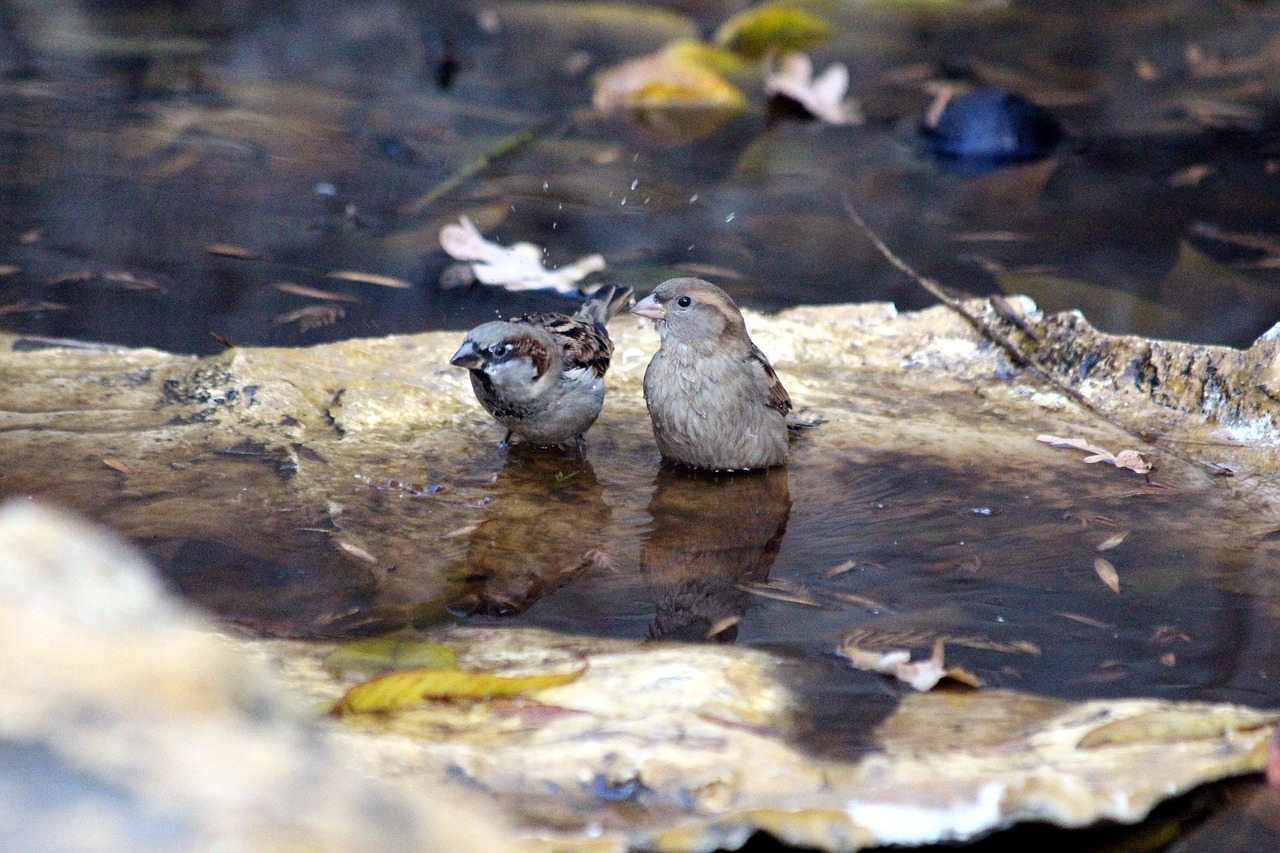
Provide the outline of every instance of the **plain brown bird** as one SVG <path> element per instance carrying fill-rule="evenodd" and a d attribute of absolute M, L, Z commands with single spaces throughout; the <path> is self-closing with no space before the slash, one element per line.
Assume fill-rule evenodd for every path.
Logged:
<path fill-rule="evenodd" d="M 788 416 L 792 408 L 790 398 L 764 354 L 751 340 L 739 309 L 725 291 L 698 278 L 681 278 L 664 281 L 651 294 L 632 308 L 631 313 L 654 320 L 662 345 L 649 364 L 644 379 L 644 394 L 656 441 L 663 458 L 698 469 L 735 470 L 765 468 L 785 464 L 788 453 Z"/>

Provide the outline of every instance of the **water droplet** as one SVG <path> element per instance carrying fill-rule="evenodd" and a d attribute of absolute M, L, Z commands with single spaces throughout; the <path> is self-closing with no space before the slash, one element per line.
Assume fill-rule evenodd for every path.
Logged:
<path fill-rule="evenodd" d="M 645 205 L 649 204 L 650 200 L 650 197 L 646 197 L 644 203 Z"/>
<path fill-rule="evenodd" d="M 732 222 L 736 217 L 736 212 L 732 212 L 726 217 L 725 222 L 727 223 Z"/>
<path fill-rule="evenodd" d="M 1006 621 L 1005 617 L 1001 615 L 997 615 L 995 620 L 999 623 L 1003 623 Z"/>
<path fill-rule="evenodd" d="M 638 152 L 633 155 L 633 163 L 637 162 L 638 160 Z"/>
<path fill-rule="evenodd" d="M 695 248 L 695 244 L 689 244 L 687 248 L 687 251 L 691 251 Z"/>
<path fill-rule="evenodd" d="M 620 205 L 625 206 L 627 202 L 627 197 L 625 196 L 621 199 Z"/>
<path fill-rule="evenodd" d="M 556 230 L 558 226 L 558 222 L 554 221 L 553 222 L 552 226 L 553 230 Z"/>
<path fill-rule="evenodd" d="M 638 179 L 634 179 L 630 184 L 630 188 L 633 192 L 637 189 L 639 181 Z"/>
<path fill-rule="evenodd" d="M 699 195 L 696 193 L 691 195 L 689 199 L 689 204 L 695 203 L 699 199 Z"/>
<path fill-rule="evenodd" d="M 557 211 L 558 210 L 563 210 L 563 203 L 558 203 Z"/>

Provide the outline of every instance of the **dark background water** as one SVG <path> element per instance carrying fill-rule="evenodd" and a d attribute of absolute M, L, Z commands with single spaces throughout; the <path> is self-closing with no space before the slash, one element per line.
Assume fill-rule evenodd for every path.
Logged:
<path fill-rule="evenodd" d="M 975 293 L 1027 291 L 1051 311 L 1077 307 L 1106 329 L 1245 346 L 1280 314 L 1274 267 L 1280 159 L 1275 152 L 1280 23 L 1271 4 L 1211 2 L 813 5 L 834 23 L 835 35 L 814 49 L 816 65 L 847 62 L 866 124 L 842 129 L 770 115 L 758 79 L 745 84 L 752 109 L 717 129 L 597 115 L 590 108 L 593 74 L 690 32 L 706 37 L 744 2 L 652 3 L 669 17 L 640 20 L 620 6 L 593 17 L 590 4 L 499 4 L 386 2 L 254 4 L 210 1 L 180 3 L 8 3 L 0 44 L 0 265 L 0 323 L 27 332 L 210 353 L 221 347 L 214 335 L 243 344 L 290 344 L 427 329 L 463 328 L 494 315 L 564 304 L 557 295 L 440 289 L 439 226 L 467 213 L 504 244 L 527 240 L 546 247 L 551 264 L 601 251 L 611 266 L 602 276 L 646 289 L 671 274 L 693 271 L 719 281 L 747 306 L 770 310 L 801 303 L 892 299 L 903 309 L 928 304 L 927 296 L 879 258 L 845 216 L 848 199 L 902 256 L 953 287 Z M 1051 159 L 982 175 L 962 174 L 931 156 L 917 131 L 937 86 L 1001 86 L 1051 110 L 1068 136 Z M 396 276 L 411 286 L 395 289 L 326 278 L 337 269 Z M 322 302 L 273 288 L 281 282 L 327 289 L 348 301 Z M 252 250 L 253 260 L 209 254 L 214 243 Z M 464 170 L 469 175 L 428 201 L 424 196 Z M 467 165 L 494 151 L 506 151 L 478 170 Z"/>

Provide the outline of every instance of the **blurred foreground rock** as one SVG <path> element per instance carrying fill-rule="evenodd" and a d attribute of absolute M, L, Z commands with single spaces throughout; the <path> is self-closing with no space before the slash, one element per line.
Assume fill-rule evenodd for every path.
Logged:
<path fill-rule="evenodd" d="M 310 851 L 501 850 L 520 849 L 494 814 L 461 793 L 386 784 L 363 774 L 355 755 L 316 725 L 313 716 L 229 640 L 162 590 L 149 566 L 117 537 L 59 512 L 21 501 L 0 507 L 0 787 L 0 836 L 7 851 L 57 851 Z"/>

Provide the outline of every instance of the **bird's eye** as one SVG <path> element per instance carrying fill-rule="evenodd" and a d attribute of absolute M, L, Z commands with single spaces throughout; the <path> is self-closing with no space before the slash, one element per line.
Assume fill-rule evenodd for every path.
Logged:
<path fill-rule="evenodd" d="M 502 357 L 509 351 L 510 347 L 507 343 L 499 343 L 490 347 L 490 353 L 495 357 Z"/>
<path fill-rule="evenodd" d="M 678 298 L 676 302 L 677 306 L 684 308 L 689 307 L 692 303 L 692 299 L 687 294 Z"/>

